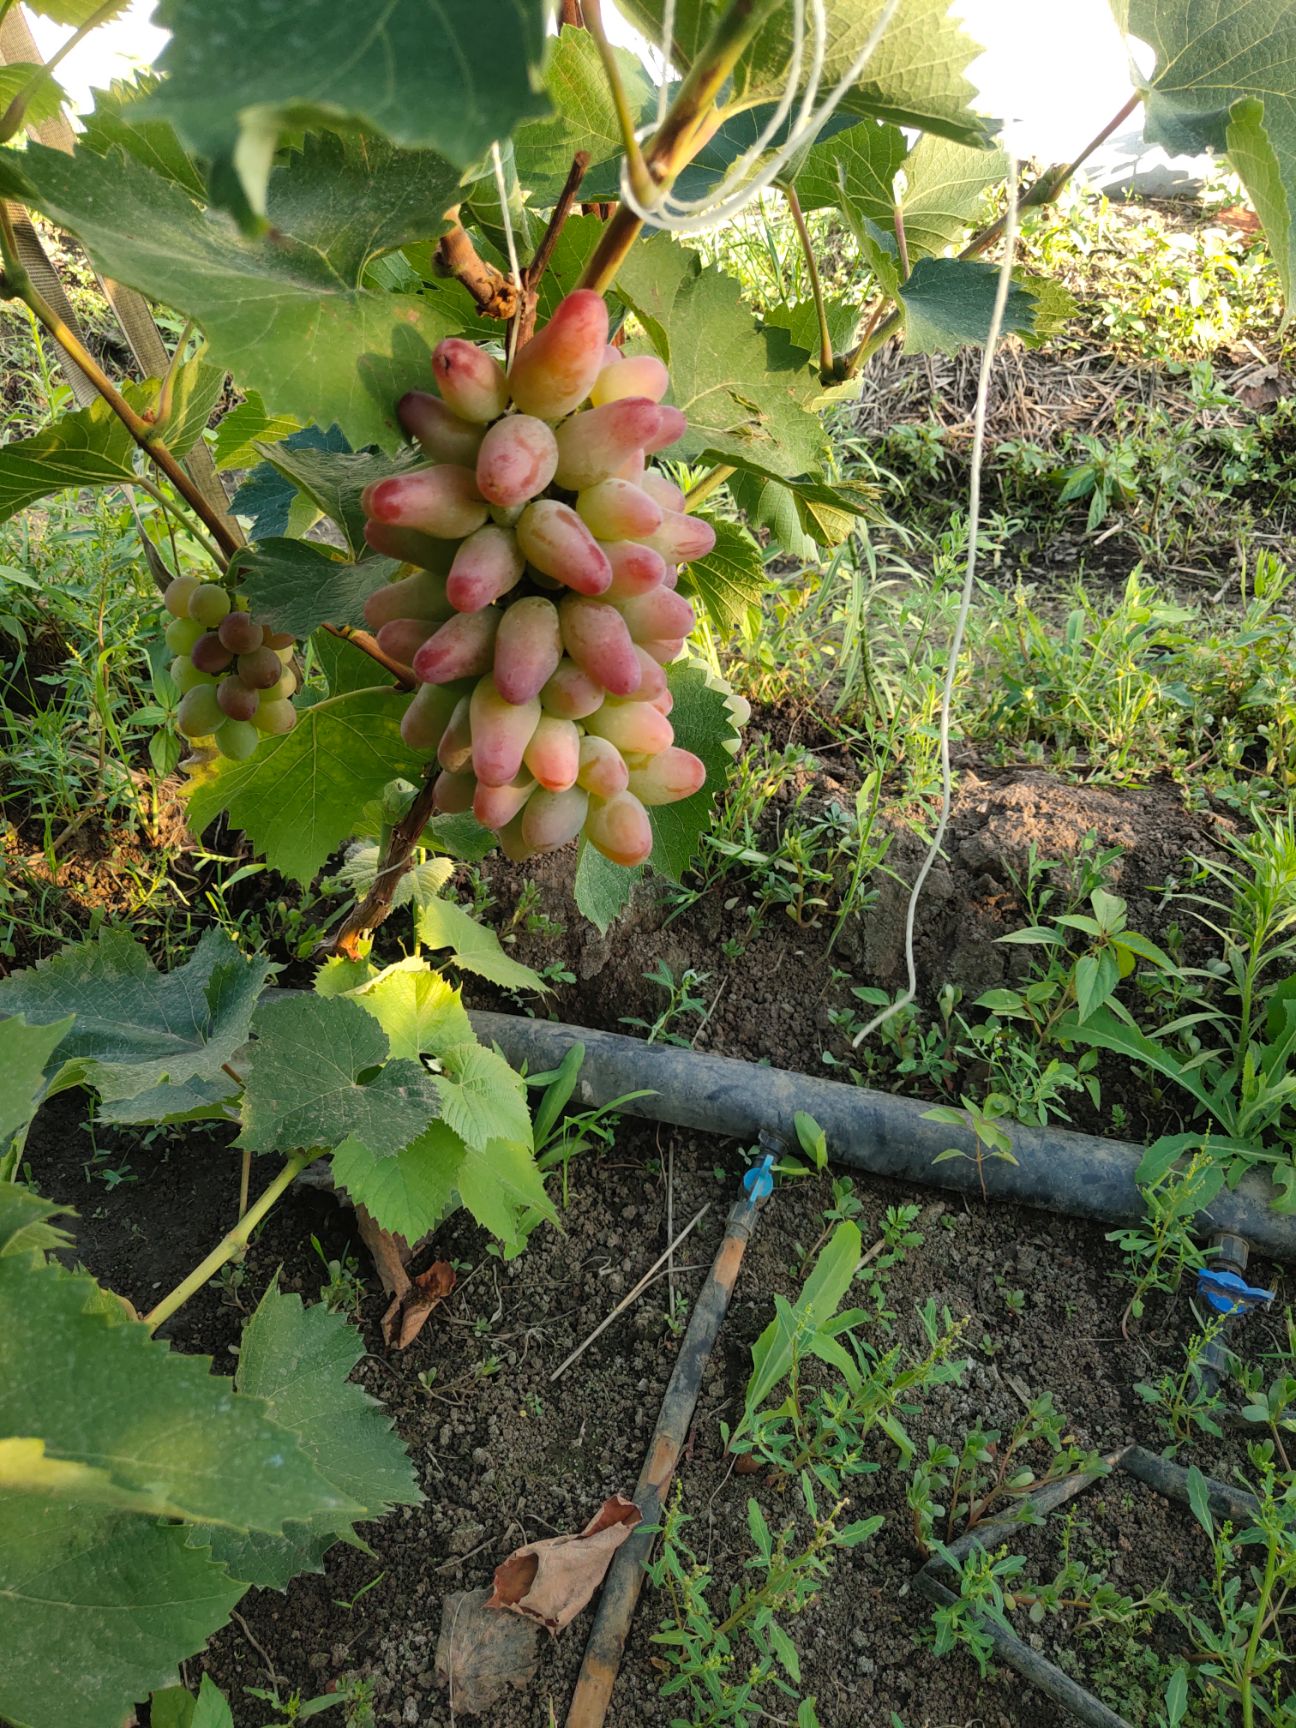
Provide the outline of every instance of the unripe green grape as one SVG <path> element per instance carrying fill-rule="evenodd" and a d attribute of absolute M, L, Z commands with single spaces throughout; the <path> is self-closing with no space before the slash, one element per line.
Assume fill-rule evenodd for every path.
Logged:
<path fill-rule="evenodd" d="M 188 617 L 182 618 L 176 617 L 167 625 L 164 637 L 167 646 L 174 655 L 188 655 L 205 632 L 202 624 Z"/>
<path fill-rule="evenodd" d="M 213 736 L 221 754 L 231 760 L 240 761 L 247 759 L 254 753 L 260 740 L 260 734 L 254 725 L 228 718 Z"/>
<path fill-rule="evenodd" d="M 168 613 L 177 620 L 189 617 L 188 608 L 190 597 L 202 584 L 198 578 L 191 576 L 179 576 L 172 580 L 165 591 L 164 604 Z"/>
<path fill-rule="evenodd" d="M 213 676 L 205 673 L 195 666 L 187 655 L 178 655 L 170 662 L 169 673 L 182 695 L 201 684 L 211 684 L 215 682 Z"/>
<path fill-rule="evenodd" d="M 280 735 L 292 730 L 296 722 L 296 712 L 291 702 L 285 699 L 268 700 L 264 696 L 259 702 L 250 722 L 258 732 L 269 735 Z"/>
<path fill-rule="evenodd" d="M 190 618 L 195 619 L 207 629 L 215 629 L 231 611 L 231 597 L 224 587 L 218 584 L 200 584 L 191 595 L 188 608 Z"/>
<path fill-rule="evenodd" d="M 218 704 L 215 684 L 205 683 L 189 690 L 182 698 L 178 706 L 176 724 L 182 735 L 190 739 L 210 736 L 226 722 L 226 716 Z"/>
<path fill-rule="evenodd" d="M 297 687 L 297 676 L 292 670 L 286 669 L 278 681 L 261 692 L 261 703 L 290 699 L 295 694 Z"/>

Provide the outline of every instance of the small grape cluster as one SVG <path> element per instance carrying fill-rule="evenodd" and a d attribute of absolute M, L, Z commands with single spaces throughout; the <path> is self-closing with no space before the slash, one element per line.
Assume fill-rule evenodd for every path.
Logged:
<path fill-rule="evenodd" d="M 687 423 L 680 410 L 662 404 L 669 374 L 655 356 L 627 357 L 608 343 L 608 315 L 601 295 L 580 289 L 568 295 L 507 371 L 488 352 L 461 338 L 440 342 L 431 361 L 439 395 L 411 391 L 397 406 L 401 422 L 433 464 L 375 481 L 363 495 L 370 546 L 417 568 L 369 596 L 364 615 L 384 652 L 411 670 L 418 687 L 402 721 L 403 736 L 412 749 L 436 753 L 442 770 L 432 790 L 438 811 L 474 813 L 515 861 L 563 847 L 582 833 L 605 856 L 623 866 L 643 862 L 654 845 L 647 807 L 687 798 L 704 784 L 705 766 L 674 743 L 666 666 L 678 656 L 695 621 L 692 605 L 676 591 L 679 566 L 710 551 L 716 538 L 710 525 L 686 514 L 684 494 L 646 459 L 681 437 Z"/>
<path fill-rule="evenodd" d="M 242 761 L 253 753 L 262 735 L 281 735 L 291 731 L 298 717 L 290 699 L 297 685 L 292 665 L 294 637 L 265 627 L 222 585 L 183 575 L 172 580 L 163 599 L 168 617 L 164 637 L 174 656 L 169 672 L 182 693 L 175 724 L 182 735 L 198 744 L 211 743 L 224 757 Z"/>

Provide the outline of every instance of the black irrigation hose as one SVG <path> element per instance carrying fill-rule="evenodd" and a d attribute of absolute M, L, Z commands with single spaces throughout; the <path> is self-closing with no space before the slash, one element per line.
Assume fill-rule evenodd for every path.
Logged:
<path fill-rule="evenodd" d="M 805 1110 L 823 1127 L 833 1161 L 876 1175 L 944 1187 L 975 1196 L 985 1195 L 1106 1224 L 1141 1222 L 1146 1212 L 1133 1176 L 1144 1150 L 1138 1145 L 1058 1129 L 1000 1123 L 1011 1135 L 1016 1164 L 988 1157 L 976 1168 L 974 1136 L 961 1128 L 926 1120 L 923 1102 L 761 1065 L 565 1024 L 478 1011 L 470 1016 L 479 1036 L 498 1045 L 510 1062 L 537 1073 L 556 1067 L 574 1042 L 586 1048 L 575 1099 L 588 1108 L 644 1088 L 653 1093 L 623 1107 L 628 1114 L 755 1143 L 764 1131 L 795 1145 L 793 1117 Z M 1254 1250 L 1279 1260 L 1296 1260 L 1296 1218 L 1272 1210 L 1276 1192 L 1265 1176 L 1252 1171 L 1233 1190 L 1224 1190 L 1197 1219 L 1201 1232 L 1229 1231 L 1248 1240 Z M 969 1156 L 936 1163 L 938 1155 L 955 1144 Z"/>

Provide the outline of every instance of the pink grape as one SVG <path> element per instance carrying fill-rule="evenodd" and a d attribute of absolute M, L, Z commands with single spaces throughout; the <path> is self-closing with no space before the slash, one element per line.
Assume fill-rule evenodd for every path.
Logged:
<path fill-rule="evenodd" d="M 422 683 L 415 691 L 401 719 L 400 729 L 403 740 L 411 749 L 428 754 L 435 752 L 457 703 L 458 687 Z"/>
<path fill-rule="evenodd" d="M 655 471 L 649 471 L 638 484 L 665 510 L 681 512 L 685 509 L 686 499 L 684 492 L 665 475 Z"/>
<path fill-rule="evenodd" d="M 517 525 L 518 542 L 527 560 L 538 570 L 581 594 L 596 595 L 603 592 L 611 582 L 611 567 L 606 556 L 586 525 L 571 507 L 554 499 L 541 499 L 527 506 Z"/>
<path fill-rule="evenodd" d="M 502 786 L 515 778 L 521 768 L 525 749 L 541 716 L 540 704 L 537 698 L 518 704 L 509 703 L 501 695 L 490 675 L 478 679 L 470 699 L 469 717 L 472 741 L 472 766 L 478 780 L 494 786 Z"/>
<path fill-rule="evenodd" d="M 477 486 L 483 497 L 494 506 L 511 507 L 525 503 L 543 491 L 553 478 L 558 458 L 558 449 L 553 430 L 543 420 L 524 414 L 514 414 L 497 421 L 486 433 L 476 460 Z"/>
<path fill-rule="evenodd" d="M 562 647 L 559 612 L 553 603 L 542 596 L 531 595 L 519 599 L 504 611 L 495 643 L 493 669 L 496 687 L 507 702 L 524 703 L 536 698 L 556 671 L 562 657 Z"/>
<path fill-rule="evenodd" d="M 624 701 L 615 703 L 609 702 L 585 722 L 588 731 L 609 741 L 624 754 L 655 754 L 672 745 L 674 736 L 669 720 L 649 702 Z"/>
<path fill-rule="evenodd" d="M 525 845 L 535 852 L 540 853 L 557 850 L 573 841 L 580 832 L 586 820 L 589 806 L 588 793 L 574 785 L 559 791 L 538 790 L 528 800 L 521 816 L 521 837 Z"/>
<path fill-rule="evenodd" d="M 402 666 L 412 668 L 414 658 L 418 651 L 434 632 L 437 626 L 432 622 L 420 619 L 396 618 L 382 625 L 376 633 L 376 641 L 381 651 Z"/>
<path fill-rule="evenodd" d="M 379 522 L 416 530 L 436 538 L 460 540 L 487 521 L 487 506 L 477 491 L 474 471 L 448 463 L 407 473 L 390 476 L 369 485 L 362 494 L 361 504 L 367 515 Z"/>
<path fill-rule="evenodd" d="M 365 539 L 371 549 L 384 556 L 444 575 L 448 572 L 454 551 L 453 546 L 413 529 L 369 519 L 365 525 Z"/>
<path fill-rule="evenodd" d="M 505 785 L 490 785 L 479 781 L 474 794 L 472 806 L 474 816 L 484 827 L 494 830 L 502 829 L 516 816 L 531 797 L 536 788 L 535 780 L 527 773 L 521 772 Z"/>
<path fill-rule="evenodd" d="M 262 644 L 275 650 L 295 649 L 295 637 L 289 632 L 278 632 L 265 628 Z"/>
<path fill-rule="evenodd" d="M 500 830 L 497 837 L 501 851 L 506 858 L 514 863 L 523 863 L 533 856 L 532 849 L 527 846 L 522 836 L 523 811 Z"/>
<path fill-rule="evenodd" d="M 213 631 L 199 637 L 190 650 L 190 657 L 194 665 L 201 671 L 215 674 L 225 671 L 233 662 L 233 656 Z"/>
<path fill-rule="evenodd" d="M 659 504 L 638 486 L 625 479 L 610 478 L 578 493 L 576 509 L 583 522 L 600 541 L 636 540 L 653 534 L 662 524 L 664 514 Z"/>
<path fill-rule="evenodd" d="M 283 664 L 275 650 L 262 646 L 247 654 L 240 654 L 237 660 L 237 673 L 243 683 L 254 690 L 267 689 L 278 683 L 283 674 Z"/>
<path fill-rule="evenodd" d="M 656 430 L 644 440 L 643 449 L 650 454 L 655 453 L 680 439 L 687 429 L 687 418 L 680 409 L 663 404 L 658 406 L 658 416 Z"/>
<path fill-rule="evenodd" d="M 220 623 L 217 633 L 223 645 L 236 655 L 249 653 L 261 647 L 265 639 L 265 630 L 246 611 L 231 611 Z"/>
<path fill-rule="evenodd" d="M 430 571 L 419 570 L 409 576 L 374 590 L 364 601 L 363 614 L 367 626 L 376 630 L 398 619 L 422 619 L 430 625 L 446 620 L 454 610 L 447 597 L 447 579 Z"/>
<path fill-rule="evenodd" d="M 609 798 L 626 789 L 629 782 L 629 769 L 619 750 L 610 741 L 592 733 L 588 733 L 580 740 L 578 783 L 589 792 L 601 798 Z"/>
<path fill-rule="evenodd" d="M 456 554 L 445 587 L 446 596 L 451 606 L 462 612 L 474 612 L 500 598 L 514 587 L 522 575 L 525 563 L 515 532 L 488 522 L 462 541 Z"/>
<path fill-rule="evenodd" d="M 451 412 L 463 420 L 485 425 L 502 414 L 509 401 L 509 380 L 499 362 L 473 343 L 460 338 L 448 338 L 439 343 L 432 353 L 432 370 L 442 398 Z"/>
<path fill-rule="evenodd" d="M 471 774 L 461 774 L 443 770 L 438 776 L 433 786 L 433 799 L 436 809 L 443 814 L 462 814 L 472 809 L 476 787 L 476 781 Z"/>
<path fill-rule="evenodd" d="M 601 706 L 605 698 L 605 689 L 569 659 L 563 659 L 540 692 L 541 703 L 545 712 L 561 718 L 580 720 Z"/>
<path fill-rule="evenodd" d="M 612 862 L 631 868 L 647 859 L 652 850 L 654 836 L 646 809 L 632 793 L 625 791 L 605 801 L 593 800 L 583 830 L 592 845 Z"/>
<path fill-rule="evenodd" d="M 493 606 L 474 613 L 457 613 L 443 624 L 418 650 L 411 664 L 418 680 L 429 683 L 445 683 L 462 678 L 479 676 L 489 670 L 493 661 L 494 643 L 500 620 L 499 610 Z"/>
<path fill-rule="evenodd" d="M 716 540 L 716 531 L 710 523 L 700 518 L 668 510 L 663 516 L 660 527 L 656 531 L 644 536 L 646 542 L 656 548 L 669 563 L 678 564 L 688 562 L 705 556 L 713 550 Z"/>
<path fill-rule="evenodd" d="M 550 792 L 563 791 L 576 781 L 580 764 L 581 734 L 573 721 L 542 714 L 526 747 L 523 758 L 526 767 L 541 787 Z"/>
<path fill-rule="evenodd" d="M 617 603 L 618 609 L 632 637 L 640 643 L 688 636 L 695 623 L 694 609 L 684 597 L 669 589 L 662 587 Z"/>
<path fill-rule="evenodd" d="M 673 803 L 693 795 L 706 783 L 706 767 L 695 754 L 672 744 L 651 757 L 647 763 L 629 770 L 629 789 L 646 807 Z"/>
<path fill-rule="evenodd" d="M 558 464 L 554 477 L 559 486 L 577 491 L 617 474 L 618 468 L 658 434 L 661 408 L 645 398 L 628 398 L 573 415 L 557 429 Z"/>
<path fill-rule="evenodd" d="M 573 595 L 562 602 L 559 609 L 563 644 L 569 657 L 606 690 L 615 695 L 629 695 L 636 689 L 641 677 L 639 665 L 627 626 L 616 609 L 597 601 Z"/>
<path fill-rule="evenodd" d="M 482 427 L 458 416 L 440 399 L 427 392 L 415 390 L 407 393 L 397 405 L 397 416 L 404 430 L 418 442 L 425 453 L 435 461 L 471 466 L 475 464 L 483 436 Z"/>
<path fill-rule="evenodd" d="M 641 672 L 641 682 L 633 694 L 638 700 L 654 700 L 663 694 L 668 689 L 665 671 L 661 664 L 636 644 L 636 652 Z"/>
<path fill-rule="evenodd" d="M 470 694 L 464 694 L 455 706 L 437 747 L 437 759 L 443 769 L 454 775 L 461 775 L 469 766 L 471 758 Z"/>
<path fill-rule="evenodd" d="M 669 387 L 669 374 L 664 362 L 652 355 L 621 357 L 617 365 L 605 365 L 598 375 L 591 391 L 591 400 L 597 405 L 628 396 L 639 396 L 659 403 Z"/>
<path fill-rule="evenodd" d="M 678 657 L 684 645 L 684 638 L 657 640 L 644 639 L 635 644 L 641 648 L 662 666 L 668 665 Z"/>
<path fill-rule="evenodd" d="M 643 450 L 637 449 L 617 468 L 613 477 L 629 481 L 640 486 L 647 475 L 647 462 Z"/>
<path fill-rule="evenodd" d="M 515 357 L 508 383 L 514 402 L 523 413 L 554 421 L 564 418 L 584 402 L 603 367 L 608 331 L 608 313 L 602 296 L 590 290 L 576 290 L 566 296 L 548 322 Z"/>
<path fill-rule="evenodd" d="M 260 699 L 258 691 L 245 684 L 240 677 L 227 677 L 216 688 L 216 701 L 226 717 L 241 721 L 250 721 L 258 710 Z"/>
<path fill-rule="evenodd" d="M 659 552 L 634 540 L 613 540 L 600 542 L 612 570 L 612 580 L 603 597 L 618 602 L 662 585 L 667 575 L 667 565 Z"/>
<path fill-rule="evenodd" d="M 667 688 L 646 699 L 664 715 L 669 716 L 674 706 L 674 697 L 672 692 Z"/>

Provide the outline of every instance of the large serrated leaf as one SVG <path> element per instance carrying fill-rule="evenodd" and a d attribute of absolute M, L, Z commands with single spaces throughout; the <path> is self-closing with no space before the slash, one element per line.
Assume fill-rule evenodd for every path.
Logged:
<path fill-rule="evenodd" d="M 966 345 L 983 345 L 988 334 L 997 290 L 998 270 L 995 266 L 958 258 L 924 258 L 917 263 L 908 279 L 899 286 L 899 300 L 904 316 L 904 351 L 909 354 L 951 353 Z M 1033 333 L 1035 321 L 1035 299 L 1027 287 L 1015 280 L 1009 288 L 1002 327 L 1004 333 Z"/>
<path fill-rule="evenodd" d="M 347 1140 L 333 1151 L 331 1162 L 333 1177 L 356 1204 L 363 1205 L 381 1227 L 414 1243 L 440 1224 L 454 1204 L 459 1172 L 465 1153 L 463 1142 L 444 1122 L 434 1122 L 415 1140 L 393 1156 L 381 1157 L 356 1140 Z"/>
<path fill-rule="evenodd" d="M 719 518 L 707 517 L 716 534 L 715 547 L 706 556 L 694 560 L 686 567 L 682 580 L 683 588 L 699 599 L 709 621 L 724 635 L 740 630 L 748 623 L 768 584 L 761 549 L 745 528 Z"/>
<path fill-rule="evenodd" d="M 641 320 L 653 347 L 671 370 L 671 401 L 688 415 L 689 428 L 671 453 L 692 459 L 702 457 L 788 477 L 816 470 L 826 447 L 819 417 L 808 410 L 821 389 L 818 378 L 786 331 L 773 326 L 758 329 L 733 277 L 704 266 L 698 256 L 665 235 L 656 235 L 634 247 L 618 274 L 615 291 Z"/>
<path fill-rule="evenodd" d="M 14 1181 L 0 1182 L 0 1254 L 42 1254 L 49 1250 L 67 1246 L 71 1239 L 63 1229 L 50 1223 L 50 1219 L 68 1213 L 68 1208 L 47 1200 L 33 1190 Z"/>
<path fill-rule="evenodd" d="M 270 416 L 258 392 L 250 392 L 244 400 L 223 417 L 216 429 L 213 452 L 216 467 L 221 470 L 247 468 L 260 460 L 260 453 L 256 447 L 258 442 L 272 444 L 302 429 L 296 419 L 290 416 Z"/>
<path fill-rule="evenodd" d="M 358 812 L 394 778 L 418 779 L 427 763 L 404 743 L 398 726 L 410 696 L 393 689 L 367 688 L 348 692 L 301 709 L 295 730 L 260 745 L 253 757 L 243 763 L 213 762 L 197 770 L 191 783 L 188 811 L 190 827 L 199 834 L 222 812 L 245 833 L 273 868 L 304 884 L 309 882 L 337 846 L 354 834 Z"/>
<path fill-rule="evenodd" d="M 1144 92 L 1146 137 L 1172 151 L 1226 150 L 1245 183 L 1268 233 L 1288 304 L 1296 293 L 1296 14 L 1288 0 L 1244 0 L 1239 4 L 1224 4 L 1222 0 L 1112 0 L 1112 9 L 1121 28 L 1156 51 L 1156 64 L 1150 77 L 1137 79 Z"/>
<path fill-rule="evenodd" d="M 354 451 L 337 447 L 336 427 L 327 438 L 311 427 L 314 438 L 296 434 L 275 445 L 259 445 L 259 453 L 294 488 L 308 497 L 341 529 L 355 558 L 363 557 L 368 548 L 364 536 L 365 512 L 360 502 L 363 490 L 371 483 L 424 460 L 412 447 L 401 450 L 395 458 L 370 451 Z"/>
<path fill-rule="evenodd" d="M 513 990 L 542 991 L 547 988 L 536 972 L 505 953 L 495 933 L 480 923 L 462 908 L 450 901 L 435 899 L 418 908 L 416 923 L 419 942 L 432 949 L 449 949 L 453 960 L 461 969 L 472 972 L 503 988 Z"/>
<path fill-rule="evenodd" d="M 472 1041 L 447 1052 L 442 1059 L 442 1072 L 434 1077 L 441 1102 L 441 1117 L 461 1138 L 470 1152 L 479 1151 L 494 1141 L 512 1141 L 530 1150 L 532 1135 L 524 1081 L 499 1052 Z"/>
<path fill-rule="evenodd" d="M 393 579 L 399 567 L 391 558 L 371 557 L 355 564 L 312 542 L 288 538 L 271 538 L 237 554 L 236 570 L 251 608 L 266 627 L 302 638 L 325 622 L 341 625 L 362 625 L 364 602 L 376 588 Z"/>
<path fill-rule="evenodd" d="M 144 947 L 122 930 L 104 929 L 97 939 L 65 948 L 48 961 L 0 981 L 0 1011 L 43 1026 L 74 1013 L 74 1024 L 58 1047 L 60 1061 L 75 1065 L 76 1078 L 94 1086 L 106 1101 L 129 1099 L 167 1083 L 179 1085 L 194 1078 L 218 1082 L 223 1066 L 246 1041 L 254 1009 L 272 967 L 264 957 L 245 958 L 227 935 L 216 929 L 206 930 L 189 959 L 169 973 L 159 973 Z"/>
<path fill-rule="evenodd" d="M 422 1055 L 441 1056 L 473 1039 L 471 1024 L 462 1003 L 461 991 L 419 959 L 411 956 L 390 966 L 352 990 L 353 999 L 376 1019 L 389 1040 L 391 1057 L 415 1059 Z"/>
<path fill-rule="evenodd" d="M 360 1140 L 377 1155 L 390 1155 L 408 1144 L 442 1113 L 434 1079 L 414 1060 L 388 1060 L 388 1041 L 377 1021 L 349 998 L 302 995 L 263 1003 L 255 1019 L 256 1040 L 247 1055 L 240 1145 L 259 1152 L 334 1147 L 349 1136 Z"/>
<path fill-rule="evenodd" d="M 522 123 L 512 135 L 514 158 L 519 177 L 537 203 L 551 202 L 563 185 L 578 149 L 590 159 L 581 184 L 581 199 L 618 198 L 623 141 L 615 107 L 594 37 L 587 30 L 563 28 L 551 48 L 545 74 L 545 88 L 554 112 Z M 631 114 L 645 122 L 655 109 L 655 92 L 639 59 L 624 49 L 613 49 Z"/>
<path fill-rule="evenodd" d="M 163 0 L 157 20 L 174 33 L 158 62 L 167 79 L 146 110 L 170 118 L 194 148 L 239 181 L 249 208 L 265 210 L 265 178 L 280 131 L 303 126 L 369 127 L 418 152 L 439 151 L 462 169 L 478 161 L 494 139 L 508 137 L 517 121 L 547 110 L 540 74 L 548 7 L 522 0 L 393 0 L 359 18 L 350 0 L 228 0 L 214 9 L 207 0 Z"/>
<path fill-rule="evenodd" d="M 51 1022 L 27 1024 L 16 1009 L 4 1008 L 0 999 L 0 1010 L 12 1016 L 0 1022 L 0 1075 L 4 1076 L 0 1090 L 0 1163 L 14 1138 L 24 1133 L 34 1115 L 43 1094 L 45 1069 L 54 1051 L 72 1028 L 73 1015 Z"/>
<path fill-rule="evenodd" d="M 544 1187 L 543 1179 L 528 1148 L 516 1142 L 498 1141 L 479 1149 L 467 1149 L 457 1176 L 460 1198 L 473 1217 L 512 1250 L 522 1245 L 521 1225 L 534 1214 L 552 1221 L 557 1215 Z"/>
<path fill-rule="evenodd" d="M 416 1505 L 422 1498 L 405 1452 L 381 1406 L 348 1378 L 363 1354 L 363 1341 L 345 1320 L 321 1304 L 305 1307 L 298 1296 L 281 1292 L 275 1280 L 262 1298 L 242 1334 L 235 1383 L 238 1393 L 259 1399 L 270 1418 L 293 1436 L 325 1481 L 372 1520 L 396 1504 Z M 289 1524 L 281 1536 L 216 1530 L 204 1533 L 214 1558 L 245 1583 L 281 1589 L 302 1570 L 320 1570 L 320 1557 L 336 1540 L 352 1536 L 355 1517 L 323 1514 L 307 1524 Z"/>
<path fill-rule="evenodd" d="M 261 394 L 269 411 L 342 426 L 354 444 L 401 444 L 394 404 L 409 387 L 426 383 L 432 347 L 459 327 L 466 301 L 461 292 L 429 290 L 418 297 L 367 292 L 318 245 L 330 188 L 326 169 L 318 160 L 295 157 L 276 173 L 270 192 L 274 233 L 254 238 L 240 233 L 228 219 L 200 208 L 183 189 L 116 148 L 103 157 L 84 150 L 70 155 L 32 144 L 21 155 L 7 151 L 0 160 L 0 193 L 36 207 L 79 236 L 101 271 L 197 320 L 208 338 L 211 359 Z M 332 208 L 332 220 L 354 238 L 358 225 L 346 206 Z M 301 221 L 305 239 L 276 221 L 281 201 L 287 223 Z M 355 237 L 341 259 L 352 262 L 362 239 Z"/>

